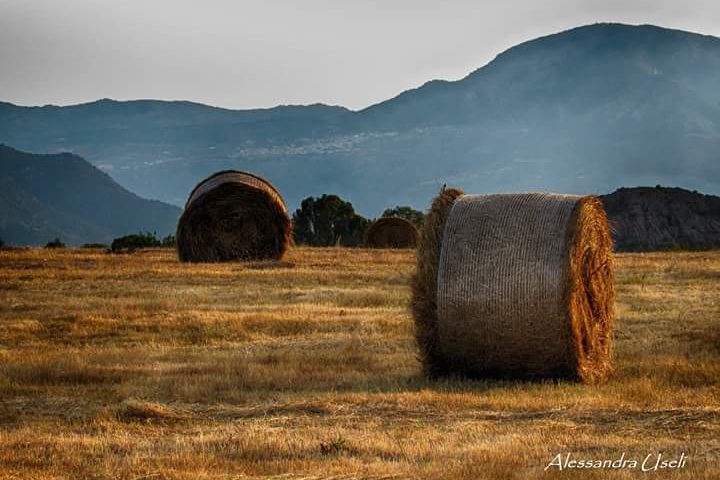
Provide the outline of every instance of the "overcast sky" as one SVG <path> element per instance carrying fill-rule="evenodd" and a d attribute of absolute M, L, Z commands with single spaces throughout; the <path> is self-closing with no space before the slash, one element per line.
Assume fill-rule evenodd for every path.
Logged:
<path fill-rule="evenodd" d="M 608 21 L 636 24 L 646 23 L 720 36 L 720 0 L 505 0 L 499 1 L 457 0 L 63 0 L 0 0 L 0 100 L 26 105 L 73 104 L 102 98 L 127 99 L 145 98 L 190 100 L 232 108 L 248 108 L 321 102 L 360 109 L 433 79 L 458 79 L 490 61 L 498 53 L 522 41 L 585 24 Z"/>

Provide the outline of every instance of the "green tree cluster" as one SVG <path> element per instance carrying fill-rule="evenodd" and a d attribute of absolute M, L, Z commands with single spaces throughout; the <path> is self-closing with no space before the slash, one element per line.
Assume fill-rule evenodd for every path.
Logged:
<path fill-rule="evenodd" d="M 141 233 L 131 234 L 114 239 L 109 250 L 116 253 L 123 252 L 132 252 L 141 248 L 168 247 L 174 247 L 175 243 L 175 236 L 169 235 L 161 239 L 158 239 L 155 233 L 147 232 L 139 232 Z"/>
<path fill-rule="evenodd" d="M 294 212 L 293 217 L 294 239 L 297 244 L 303 244 L 315 246 L 346 246 L 351 247 L 363 245 L 365 232 L 370 224 L 369 220 L 356 213 L 351 203 L 343 200 L 336 195 L 329 195 L 325 194 L 318 198 L 308 197 L 301 202 L 301 207 Z"/>

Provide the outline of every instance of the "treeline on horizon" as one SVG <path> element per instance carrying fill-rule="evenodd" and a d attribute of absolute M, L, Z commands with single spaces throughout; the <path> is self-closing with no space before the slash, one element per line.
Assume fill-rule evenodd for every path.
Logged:
<path fill-rule="evenodd" d="M 294 244 L 317 247 L 363 247 L 366 243 L 366 232 L 375 219 L 369 219 L 357 213 L 351 203 L 334 194 L 324 194 L 318 197 L 307 197 L 301 203 L 300 207 L 293 212 L 292 216 Z M 77 245 L 81 248 L 102 248 L 113 253 L 130 253 L 136 250 L 146 248 L 175 248 L 176 242 L 173 233 L 162 238 L 155 232 L 146 231 L 128 234 L 115 238 L 109 245 L 105 243 L 86 243 Z M 620 239 L 614 230 L 615 250 L 627 252 L 658 251 L 700 251 L 718 248 L 717 242 L 710 244 L 701 244 L 679 240 L 650 248 L 634 239 Z M 384 210 L 380 217 L 401 217 L 413 223 L 418 229 L 422 228 L 426 214 L 408 206 L 396 206 Z M 64 238 L 54 236 L 45 244 L 45 248 L 66 248 Z M 0 237 L 0 248 L 12 248 L 25 246 L 6 243 Z M 663 189 L 659 184 L 654 189 Z"/>
<path fill-rule="evenodd" d="M 366 232 L 374 220 L 366 218 L 356 212 L 351 203 L 334 194 L 324 194 L 319 197 L 308 197 L 301 202 L 301 206 L 292 214 L 294 244 L 321 247 L 339 246 L 346 247 L 359 247 L 364 245 Z M 143 248 L 175 248 L 175 235 L 170 235 L 160 238 L 156 232 L 138 232 L 115 238 L 110 245 L 99 243 L 86 243 L 79 246 L 83 248 L 104 248 L 116 253 L 130 252 Z M 409 220 L 418 228 L 422 227 L 425 217 L 424 213 L 407 206 L 396 206 L 384 210 L 381 217 L 395 216 Z M 65 244 L 61 238 L 57 237 L 48 241 L 44 248 L 66 248 Z M 6 247 L 5 243 L 0 238 L 0 247 Z"/>

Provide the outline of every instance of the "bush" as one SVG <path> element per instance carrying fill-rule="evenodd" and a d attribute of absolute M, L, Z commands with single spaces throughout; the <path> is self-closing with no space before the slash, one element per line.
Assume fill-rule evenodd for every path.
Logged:
<path fill-rule="evenodd" d="M 124 252 L 132 252 L 138 249 L 156 247 L 160 246 L 160 242 L 153 233 L 146 232 L 144 233 L 131 234 L 114 239 L 111 245 L 111 251 L 115 253 Z"/>
<path fill-rule="evenodd" d="M 173 235 L 169 235 L 161 239 L 158 239 L 155 233 L 147 232 L 141 232 L 139 233 L 127 235 L 114 239 L 110 247 L 110 250 L 115 253 L 127 252 L 130 253 L 138 249 L 144 248 L 175 247 L 175 238 Z"/>
<path fill-rule="evenodd" d="M 105 249 L 109 247 L 105 244 L 99 243 L 86 243 L 81 245 L 81 248 L 88 249 L 94 249 L 98 248 Z"/>
<path fill-rule="evenodd" d="M 50 248 L 48 249 L 57 248 L 64 248 L 66 247 L 64 243 L 58 238 L 55 238 L 47 243 L 44 248 Z"/>

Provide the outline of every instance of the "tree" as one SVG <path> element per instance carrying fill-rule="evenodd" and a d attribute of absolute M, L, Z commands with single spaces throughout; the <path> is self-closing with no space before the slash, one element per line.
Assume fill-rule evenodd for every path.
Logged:
<path fill-rule="evenodd" d="M 301 208 L 296 210 L 293 216 L 294 239 L 296 243 L 317 246 L 331 246 L 335 245 L 350 246 L 357 246 L 362 245 L 365 232 L 370 223 L 367 219 L 357 214 L 350 202 L 346 202 L 336 195 L 329 195 L 325 194 L 318 198 L 308 197 L 302 201 Z"/>
<path fill-rule="evenodd" d="M 400 217 L 405 219 L 413 223 L 418 229 L 422 227 L 424 223 L 425 216 L 423 212 L 414 209 L 408 206 L 397 206 L 391 209 L 387 209 L 383 212 L 382 217 Z"/>

